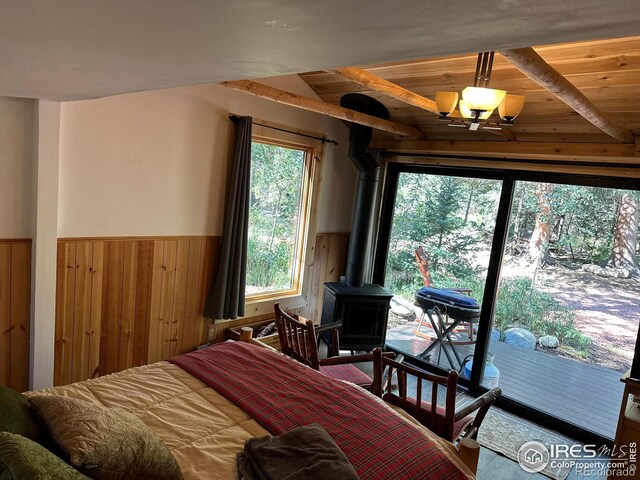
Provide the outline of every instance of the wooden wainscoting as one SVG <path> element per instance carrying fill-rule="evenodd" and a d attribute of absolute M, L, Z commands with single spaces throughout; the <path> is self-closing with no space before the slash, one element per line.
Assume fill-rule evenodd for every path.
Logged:
<path fill-rule="evenodd" d="M 130 367 L 155 362 L 190 350 L 207 341 L 209 321 L 202 316 L 205 297 L 211 281 L 214 260 L 218 257 L 220 237 L 148 237 L 140 238 L 59 239 L 58 245 L 57 295 L 54 384 L 61 385 L 123 370 Z"/>
<path fill-rule="evenodd" d="M 0 240 L 0 384 L 8 386 L 19 391 L 24 391 L 28 389 L 29 372 L 29 334 L 30 312 L 31 270 L 31 240 L 27 239 L 19 240 Z"/>
<path fill-rule="evenodd" d="M 317 234 L 313 255 L 313 259 L 308 270 L 308 289 L 304 293 L 307 305 L 301 310 L 300 314 L 312 320 L 316 323 L 320 323 L 324 290 L 323 283 L 339 281 L 341 275 L 345 275 L 350 232 L 340 232 L 338 233 L 325 233 Z"/>
<path fill-rule="evenodd" d="M 165 359 L 191 350 L 208 340 L 209 321 L 201 315 L 213 272 L 212 267 L 219 254 L 220 237 L 159 237 L 155 238 L 103 238 L 59 239 L 58 246 L 56 324 L 54 385 L 62 385 Z M 349 233 L 322 233 L 316 235 L 313 257 L 307 264 L 304 295 L 308 305 L 295 312 L 319 321 L 322 305 L 323 281 L 337 281 L 345 271 Z M 272 313 L 258 317 L 247 317 L 217 324 L 216 340 L 224 340 L 224 329 L 270 318 Z"/>

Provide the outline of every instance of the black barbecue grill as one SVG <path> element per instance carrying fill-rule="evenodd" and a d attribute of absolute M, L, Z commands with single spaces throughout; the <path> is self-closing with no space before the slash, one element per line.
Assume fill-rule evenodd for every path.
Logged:
<path fill-rule="evenodd" d="M 455 368 L 454 356 L 459 368 L 462 368 L 462 359 L 455 348 L 456 344 L 461 342 L 454 341 L 451 337 L 452 332 L 463 323 L 472 324 L 478 324 L 480 316 L 480 306 L 476 300 L 455 290 L 424 287 L 417 292 L 415 298 L 416 303 L 423 311 L 420 324 L 424 321 L 425 316 L 429 319 L 437 338 L 418 356 L 424 359 L 428 358 L 436 347 L 441 346 L 451 366 Z M 470 337 L 474 334 L 471 326 Z M 450 347 L 453 357 L 446 347 Z"/>

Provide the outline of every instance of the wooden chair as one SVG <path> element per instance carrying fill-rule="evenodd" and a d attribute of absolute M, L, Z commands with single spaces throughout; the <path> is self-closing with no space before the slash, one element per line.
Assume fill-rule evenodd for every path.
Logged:
<path fill-rule="evenodd" d="M 418 265 L 423 281 L 425 287 L 434 287 L 432 278 L 429 267 L 429 262 L 426 253 L 421 245 L 415 249 L 415 255 Z M 451 290 L 469 295 L 471 295 L 472 291 L 471 289 L 453 289 Z"/>
<path fill-rule="evenodd" d="M 363 354 L 339 357 L 339 330 L 342 322 L 336 322 L 316 327 L 312 321 L 290 315 L 281 309 L 279 303 L 275 303 L 274 307 L 278 332 L 282 353 L 299 362 L 319 371 L 329 377 L 350 382 L 369 390 L 371 389 L 373 380 L 353 364 L 364 362 L 373 362 L 373 354 Z M 332 348 L 329 358 L 320 359 L 318 353 L 318 333 L 332 332 Z"/>
<path fill-rule="evenodd" d="M 458 373 L 452 370 L 446 377 L 433 374 L 409 365 L 398 362 L 394 359 L 383 355 L 378 347 L 373 353 L 374 359 L 374 380 L 372 388 L 372 392 L 383 400 L 404 410 L 424 426 L 446 440 L 456 443 L 466 438 L 476 439 L 480 426 L 490 407 L 498 396 L 502 393 L 500 388 L 494 388 L 458 411 L 455 408 L 457 390 Z M 385 367 L 390 368 L 389 375 L 397 370 L 398 388 L 398 393 L 392 392 L 390 385 L 383 373 Z M 415 398 L 407 396 L 407 379 L 409 375 L 416 378 L 416 393 Z M 444 406 L 438 406 L 437 401 L 438 385 L 446 386 L 446 397 Z M 432 383 L 430 397 L 426 400 L 423 391 L 423 379 Z"/>

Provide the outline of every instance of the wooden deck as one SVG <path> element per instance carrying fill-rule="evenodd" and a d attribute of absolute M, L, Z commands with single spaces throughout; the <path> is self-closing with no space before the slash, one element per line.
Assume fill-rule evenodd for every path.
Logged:
<path fill-rule="evenodd" d="M 613 440 L 624 386 L 619 380 L 621 373 L 606 368 L 554 356 L 538 351 L 514 347 L 501 342 L 493 341 L 488 350 L 495 355 L 494 365 L 500 370 L 500 386 L 505 396 L 604 436 Z M 406 354 L 418 356 L 431 342 L 414 334 L 417 323 L 410 323 L 405 325 L 391 329 L 387 333 L 387 345 Z M 445 368 L 451 368 L 444 354 L 439 355 L 439 348 L 435 348 L 429 361 Z M 463 358 L 473 352 L 473 345 L 461 345 L 456 347 Z"/>

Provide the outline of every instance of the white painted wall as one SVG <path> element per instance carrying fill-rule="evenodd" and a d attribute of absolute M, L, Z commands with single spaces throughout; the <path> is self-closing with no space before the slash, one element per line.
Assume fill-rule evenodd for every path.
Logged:
<path fill-rule="evenodd" d="M 60 120 L 60 102 L 37 101 L 37 108 L 34 125 L 33 193 L 32 231 L 33 233 L 31 279 L 30 354 L 30 374 L 29 385 L 31 390 L 51 387 L 53 383 L 55 336 L 57 233 Z"/>
<path fill-rule="evenodd" d="M 323 177 L 319 198 L 318 232 L 349 231 L 356 172 L 347 157 L 348 129 L 342 122 L 323 116 L 281 105 L 211 84 L 189 87 L 143 92 L 91 100 L 63 103 L 61 110 L 60 173 L 58 237 L 112 236 L 221 235 L 231 131 L 229 112 L 322 133 L 339 141 L 339 146 L 326 145 L 322 173 Z M 303 95 L 316 96 L 297 75 L 262 80 L 268 84 Z"/>
<path fill-rule="evenodd" d="M 31 238 L 31 186 L 33 127 L 35 102 L 30 99 L 0 98 L 0 239 L 15 238 Z"/>

